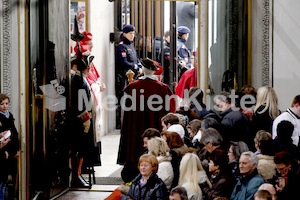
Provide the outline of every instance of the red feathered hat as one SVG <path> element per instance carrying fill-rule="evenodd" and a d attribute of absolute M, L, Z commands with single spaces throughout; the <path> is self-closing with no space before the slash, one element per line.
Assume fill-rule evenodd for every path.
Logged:
<path fill-rule="evenodd" d="M 159 69 L 153 73 L 155 74 L 153 75 L 162 75 L 163 71 L 163 68 L 158 64 L 159 63 L 155 61 L 155 62 L 157 65 Z"/>
<path fill-rule="evenodd" d="M 83 32 L 84 36 L 84 38 L 80 41 L 83 42 L 84 42 L 92 40 L 93 38 L 92 34 L 86 31 Z"/>
<path fill-rule="evenodd" d="M 84 31 L 83 34 L 84 34 L 84 38 L 80 41 L 81 51 L 81 53 L 83 53 L 87 51 L 88 49 L 88 44 L 87 46 L 86 42 L 92 40 L 93 37 L 92 34 L 86 31 Z M 74 48 L 75 53 L 77 54 L 78 50 L 77 44 Z"/>

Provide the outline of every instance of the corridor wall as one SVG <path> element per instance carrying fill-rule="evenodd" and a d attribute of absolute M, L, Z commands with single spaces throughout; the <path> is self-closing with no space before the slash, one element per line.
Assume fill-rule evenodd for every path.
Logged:
<path fill-rule="evenodd" d="M 300 10 L 300 0 L 274 0 L 274 11 L 273 15 L 274 19 L 273 36 L 274 43 L 273 52 L 273 63 L 274 70 L 273 74 L 274 78 L 274 88 L 278 96 L 280 109 L 283 110 L 290 106 L 294 96 L 300 94 L 300 89 L 299 85 L 300 81 L 300 23 L 299 19 L 300 17 L 299 9 Z"/>

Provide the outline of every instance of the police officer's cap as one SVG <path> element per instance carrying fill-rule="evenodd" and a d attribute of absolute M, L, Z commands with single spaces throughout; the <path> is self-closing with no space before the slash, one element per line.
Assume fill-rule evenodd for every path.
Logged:
<path fill-rule="evenodd" d="M 190 33 L 190 29 L 188 27 L 184 26 L 180 26 L 179 28 L 178 26 L 178 32 L 184 34 Z"/>
<path fill-rule="evenodd" d="M 124 32 L 122 33 L 127 33 L 133 31 L 135 31 L 135 27 L 129 24 L 130 25 L 125 25 L 122 30 Z"/>

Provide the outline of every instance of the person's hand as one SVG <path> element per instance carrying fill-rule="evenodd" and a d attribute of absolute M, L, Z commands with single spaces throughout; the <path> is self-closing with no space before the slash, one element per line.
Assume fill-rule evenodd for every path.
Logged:
<path fill-rule="evenodd" d="M 0 138 L 4 137 L 4 136 L 8 131 L 8 130 L 0 133 Z"/>
<path fill-rule="evenodd" d="M 282 192 L 283 188 L 278 186 L 279 185 L 275 185 L 276 191 L 278 192 Z"/>
<path fill-rule="evenodd" d="M 84 132 L 84 133 L 88 133 L 90 126 L 90 122 L 91 124 L 90 119 L 86 120 L 88 121 L 83 122 Z"/>
<path fill-rule="evenodd" d="M 5 146 L 10 140 L 10 137 L 6 138 L 7 139 L 4 138 L 1 142 L 1 146 L 0 144 L 1 148 Z"/>
<path fill-rule="evenodd" d="M 143 71 L 142 68 L 139 68 L 138 75 L 136 76 L 138 76 L 142 75 Z"/>
<path fill-rule="evenodd" d="M 20 155 L 19 151 L 15 154 L 14 158 L 18 158 Z"/>
<path fill-rule="evenodd" d="M 102 92 L 106 90 L 106 85 L 102 82 L 99 83 L 100 88 L 100 92 Z"/>
<path fill-rule="evenodd" d="M 8 159 L 9 155 L 7 151 L 5 151 L 5 158 Z"/>
<path fill-rule="evenodd" d="M 186 66 L 186 62 L 182 60 L 180 61 L 179 62 L 181 69 L 182 69 Z"/>

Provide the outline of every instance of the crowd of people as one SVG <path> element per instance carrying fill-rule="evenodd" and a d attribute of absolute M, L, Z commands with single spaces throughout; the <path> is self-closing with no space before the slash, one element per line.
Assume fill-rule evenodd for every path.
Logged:
<path fill-rule="evenodd" d="M 190 51 L 185 45 L 190 33 L 190 28 L 183 26 L 178 27 L 178 50 L 181 81 L 175 90 L 177 95 L 182 98 L 184 97 L 183 89 L 189 89 L 189 97 L 196 97 L 187 104 L 177 105 L 174 99 L 174 94 L 167 84 L 163 83 L 155 74 L 159 67 L 158 63 L 148 58 L 139 60 L 132 44 L 135 28 L 131 25 L 125 25 L 121 37 L 121 41 L 117 48 L 117 54 L 120 70 L 125 70 L 119 74 L 123 79 L 121 96 L 130 95 L 124 100 L 125 109 L 121 109 L 122 113 L 121 134 L 117 163 L 126 166 L 130 163 L 131 169 L 124 167 L 124 171 L 132 171 L 136 172 L 131 179 L 125 181 L 127 190 L 123 190 L 124 184 L 111 194 L 107 199 L 143 199 L 202 199 L 206 200 L 225 199 L 288 199 L 296 194 L 296 189 L 300 184 L 299 164 L 300 108 L 300 95 L 294 97 L 290 108 L 281 113 L 278 107 L 278 99 L 274 89 L 269 86 L 262 86 L 257 90 L 251 86 L 247 85 L 242 88 L 237 97 L 226 91 L 220 92 L 215 98 L 215 106 L 213 111 L 207 108 L 203 100 L 203 91 L 193 85 L 192 77 L 195 72 Z M 166 44 L 162 52 L 166 64 L 170 55 L 170 51 L 168 43 L 169 33 L 166 33 Z M 125 79 L 125 72 L 130 69 L 135 71 L 137 80 L 130 83 Z M 166 65 L 164 71 L 169 70 Z"/>
<path fill-rule="evenodd" d="M 230 93 L 224 91 L 215 97 L 216 111 L 209 110 L 202 101 L 203 93 L 197 92 L 200 107 L 191 102 L 187 112 L 182 112 L 182 108 L 167 111 L 162 108 L 160 115 L 155 115 L 145 112 L 135 111 L 135 115 L 126 115 L 126 110 L 123 119 L 127 122 L 122 126 L 118 161 L 121 155 L 126 155 L 119 164 L 134 163 L 140 172 L 132 181 L 127 192 L 120 192 L 118 199 L 193 199 L 202 200 L 230 199 L 237 200 L 244 199 L 248 200 L 255 199 L 291 199 L 297 195 L 297 189 L 300 185 L 300 157 L 299 151 L 300 95 L 295 96 L 291 103 L 291 107 L 282 113 L 279 109 L 277 96 L 273 88 L 268 86 L 262 86 L 256 91 L 253 87 L 245 86 L 251 88 L 251 92 L 241 93 L 239 97 L 232 97 Z M 243 98 L 247 104 L 251 104 L 252 108 L 244 107 Z M 194 92 L 201 89 L 192 87 L 190 91 Z M 124 144 L 124 133 L 128 135 Z M 115 192 L 106 199 L 111 199 Z M 142 117 L 143 124 L 138 120 Z M 133 141 L 134 145 L 126 141 Z M 152 86 L 159 83 L 153 82 Z M 126 87 L 132 87 L 133 83 Z M 127 128 L 133 124 L 130 130 Z M 135 121 L 130 123 L 129 119 Z M 255 99 L 254 104 L 251 98 Z"/>

